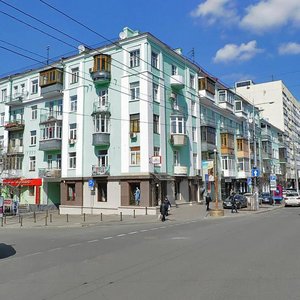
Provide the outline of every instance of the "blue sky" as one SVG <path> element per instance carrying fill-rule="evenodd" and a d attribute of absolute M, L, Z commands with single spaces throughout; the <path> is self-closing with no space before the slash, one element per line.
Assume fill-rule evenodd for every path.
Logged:
<path fill-rule="evenodd" d="M 191 53 L 194 48 L 194 61 L 230 87 L 238 80 L 251 79 L 256 83 L 282 79 L 296 98 L 300 99 L 300 0 L 294 0 L 202 0 L 153 0 L 149 1 L 141 0 L 112 0 L 108 1 L 94 0 L 84 1 L 74 0 L 70 1 L 52 0 L 0 0 L 0 74 L 2 75 L 32 66 L 36 62 L 4 49 L 4 47 L 40 61 L 45 61 L 48 45 L 50 58 L 65 56 L 75 51 L 80 42 L 90 46 L 108 42 L 96 34 L 89 31 L 58 13 L 42 2 L 43 1 L 62 11 L 108 39 L 115 39 L 123 28 L 127 26 L 133 29 L 143 32 L 150 32 L 172 48 L 182 48 L 184 55 L 192 59 Z M 20 10 L 50 25 L 78 40 L 71 39 L 21 13 Z M 21 20 L 60 39 L 66 41 L 67 45 L 21 23 L 17 19 Z M 26 52 L 20 48 L 25 49 L 32 52 Z"/>

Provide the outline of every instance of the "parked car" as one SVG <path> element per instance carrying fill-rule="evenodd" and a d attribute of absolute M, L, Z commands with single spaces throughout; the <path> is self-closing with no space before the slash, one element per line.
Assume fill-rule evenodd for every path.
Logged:
<path fill-rule="evenodd" d="M 243 195 L 239 194 L 235 194 L 235 195 L 227 197 L 223 202 L 223 208 L 231 208 L 232 206 L 232 202 L 231 204 L 232 197 L 235 197 L 235 199 L 237 206 L 238 209 L 247 207 L 247 198 Z"/>
<path fill-rule="evenodd" d="M 300 206 L 300 197 L 298 192 L 294 191 L 287 191 L 286 196 L 284 198 L 285 207 L 290 206 Z"/>
<path fill-rule="evenodd" d="M 274 205 L 273 204 L 273 195 L 272 197 L 271 193 L 267 192 L 262 192 L 259 196 L 259 203 L 266 204 Z"/>

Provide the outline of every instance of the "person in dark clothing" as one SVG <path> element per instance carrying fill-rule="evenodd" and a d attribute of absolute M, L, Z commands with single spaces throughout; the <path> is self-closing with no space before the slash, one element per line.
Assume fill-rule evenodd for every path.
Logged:
<path fill-rule="evenodd" d="M 168 209 L 168 203 L 165 199 L 164 202 L 163 200 L 160 206 L 160 212 L 162 217 L 161 219 L 163 223 L 166 219 L 166 217 Z"/>
<path fill-rule="evenodd" d="M 207 193 L 205 200 L 206 198 L 206 210 L 209 211 L 210 210 L 209 206 L 211 201 L 212 201 L 210 194 L 211 193 Z"/>
<path fill-rule="evenodd" d="M 171 209 L 171 204 L 168 198 L 169 197 L 165 197 L 165 201 L 164 199 L 165 204 L 167 207 L 166 216 L 168 216 L 169 212 L 170 207 Z"/>
<path fill-rule="evenodd" d="M 235 210 L 236 213 L 238 213 L 236 199 L 235 195 L 232 195 L 231 198 L 231 212 L 232 214 Z"/>

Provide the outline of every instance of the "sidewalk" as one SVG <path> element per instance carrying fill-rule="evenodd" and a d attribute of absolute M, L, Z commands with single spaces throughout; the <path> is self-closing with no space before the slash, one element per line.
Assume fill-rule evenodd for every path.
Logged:
<path fill-rule="evenodd" d="M 92 226 L 106 226 L 118 224 L 118 225 L 140 223 L 148 224 L 160 222 L 158 214 L 157 216 L 149 215 L 136 215 L 138 216 L 130 215 L 102 215 L 102 220 L 100 215 L 59 215 L 57 211 L 50 211 L 48 212 L 42 212 L 36 213 L 35 218 L 33 213 L 28 214 L 24 214 L 20 216 L 6 216 L 0 224 L 0 231 L 6 228 L 57 228 L 62 227 L 66 228 Z M 197 220 L 213 218 L 209 214 L 204 204 L 192 203 L 182 204 L 177 207 L 172 207 L 170 214 L 167 218 L 167 222 L 184 222 L 193 220 Z M 281 208 L 283 206 L 274 206 L 264 205 L 257 211 L 251 211 L 248 209 L 243 209 L 239 210 L 239 213 L 231 213 L 231 209 L 224 209 L 224 217 L 218 217 L 221 218 L 234 217 L 258 213 L 265 213 L 272 210 Z M 214 203 L 212 203 L 210 208 L 214 209 Z"/>

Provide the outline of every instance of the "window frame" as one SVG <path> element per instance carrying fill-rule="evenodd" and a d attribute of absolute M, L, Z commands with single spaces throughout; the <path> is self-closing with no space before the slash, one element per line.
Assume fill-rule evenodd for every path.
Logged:
<path fill-rule="evenodd" d="M 140 49 L 136 49 L 131 51 L 130 50 L 129 56 L 130 68 L 139 67 L 140 65 Z"/>
<path fill-rule="evenodd" d="M 76 169 L 76 152 L 69 152 L 69 169 Z"/>
<path fill-rule="evenodd" d="M 73 84 L 75 84 L 79 82 L 79 67 L 73 67 L 75 68 L 71 68 L 71 79 L 70 83 Z"/>

